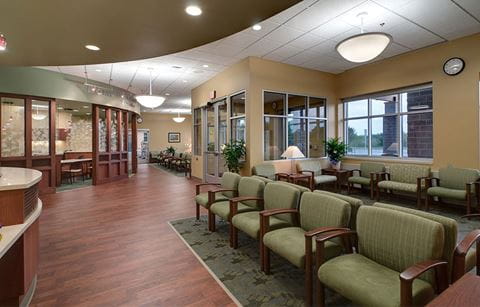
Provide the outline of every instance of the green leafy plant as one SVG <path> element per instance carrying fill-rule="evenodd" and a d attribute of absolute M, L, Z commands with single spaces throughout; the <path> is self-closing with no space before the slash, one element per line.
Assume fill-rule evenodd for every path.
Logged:
<path fill-rule="evenodd" d="M 348 146 L 342 141 L 341 141 L 337 138 L 329 138 L 325 143 L 326 145 L 326 149 L 327 155 L 332 164 L 336 165 L 337 163 L 341 161 L 346 154 L 347 152 Z"/>
<path fill-rule="evenodd" d="M 171 154 L 169 155 L 174 155 L 176 151 L 176 149 L 172 146 L 170 146 L 166 148 L 166 153 Z"/>
<path fill-rule="evenodd" d="M 225 161 L 225 165 L 228 169 L 230 172 L 240 173 L 239 172 L 243 165 L 243 161 L 246 155 L 246 147 L 245 143 L 242 139 L 241 141 L 232 141 L 231 143 L 223 145 L 221 149 Z"/>

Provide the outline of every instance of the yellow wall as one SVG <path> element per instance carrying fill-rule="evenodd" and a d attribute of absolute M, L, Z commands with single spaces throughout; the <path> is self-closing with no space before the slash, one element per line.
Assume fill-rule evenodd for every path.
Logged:
<path fill-rule="evenodd" d="M 479 83 L 480 61 L 480 34 L 452 41 L 355 68 L 338 75 L 338 97 L 343 98 L 430 82 L 433 84 L 433 110 L 434 114 L 433 125 L 433 138 L 434 154 L 433 165 L 434 169 L 450 164 L 460 167 L 480 168 L 479 149 Z M 443 73 L 443 63 L 448 59 L 455 56 L 463 58 L 466 63 L 464 71 L 459 75 L 452 77 Z M 341 130 L 343 124 L 339 115 L 339 135 L 344 134 Z"/>
<path fill-rule="evenodd" d="M 190 151 L 192 142 L 192 115 L 180 115 L 186 118 L 183 123 L 177 123 L 172 120 L 176 115 L 153 113 L 142 113 L 143 122 L 137 125 L 138 129 L 150 129 L 150 138 L 149 151 L 156 151 L 165 150 L 167 146 L 172 146 L 181 152 Z M 181 132 L 181 143 L 168 143 L 168 132 Z M 186 145 L 190 145 L 190 147 Z"/>

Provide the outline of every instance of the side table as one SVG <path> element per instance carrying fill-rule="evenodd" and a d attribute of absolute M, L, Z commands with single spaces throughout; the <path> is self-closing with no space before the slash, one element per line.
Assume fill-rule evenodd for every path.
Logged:
<path fill-rule="evenodd" d="M 348 176 L 350 172 L 349 170 L 343 169 L 338 170 L 333 168 L 327 168 L 322 170 L 322 174 L 327 175 L 336 176 L 337 180 L 336 184 L 338 188 L 339 191 L 341 191 L 341 187 L 347 185 L 348 181 Z"/>

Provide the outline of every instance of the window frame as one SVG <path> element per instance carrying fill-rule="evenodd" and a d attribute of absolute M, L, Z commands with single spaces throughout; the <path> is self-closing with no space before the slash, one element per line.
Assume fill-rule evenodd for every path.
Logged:
<path fill-rule="evenodd" d="M 434 153 L 432 148 L 432 158 L 412 157 L 405 157 L 403 154 L 403 117 L 410 115 L 432 113 L 432 131 L 433 129 L 433 111 L 434 113 L 433 83 L 427 83 L 392 90 L 357 96 L 342 99 L 343 109 L 343 138 L 348 145 L 348 121 L 355 120 L 366 119 L 368 123 L 368 155 L 350 155 L 347 153 L 346 157 L 379 160 L 405 160 L 427 162 L 432 162 Z M 400 99 L 398 100 L 397 111 L 394 113 L 387 113 L 376 115 L 372 115 L 372 100 L 381 97 L 389 95 L 399 95 L 410 92 L 423 89 L 432 89 L 432 107 L 426 110 L 410 111 L 402 111 L 402 107 Z M 396 116 L 397 118 L 397 138 L 399 143 L 398 150 L 398 156 L 378 156 L 372 155 L 372 119 Z M 355 101 L 365 99 L 368 101 L 368 112 L 366 116 L 358 116 L 348 117 L 347 106 L 348 102 Z M 433 135 L 432 137 L 432 145 L 433 143 Z"/>
<path fill-rule="evenodd" d="M 227 104 L 228 120 L 228 134 L 227 139 L 231 142 L 238 140 L 234 139 L 233 126 L 232 122 L 240 119 L 244 119 L 245 123 L 244 138 L 245 145 L 247 142 L 247 126 L 246 122 L 247 100 L 247 91 L 245 90 L 240 90 L 240 91 L 233 93 L 228 96 Z M 232 104 L 232 97 L 236 96 L 242 94 L 243 94 L 245 98 L 244 103 L 244 107 L 245 109 L 243 115 L 232 116 L 233 105 Z"/>
<path fill-rule="evenodd" d="M 310 129 L 309 131 L 310 121 L 317 120 L 323 121 L 325 124 L 325 141 L 328 136 L 328 101 L 327 97 L 293 92 L 264 89 L 262 91 L 262 151 L 265 146 L 265 117 L 274 118 L 280 118 L 284 120 L 283 140 L 286 147 L 288 147 L 288 119 L 302 119 L 306 121 L 306 127 L 305 131 L 306 135 L 306 146 L 307 152 L 305 153 L 305 159 L 311 159 L 310 155 Z M 273 115 L 265 114 L 265 94 L 267 93 L 281 94 L 285 96 L 285 100 L 284 115 Z M 302 96 L 306 97 L 305 116 L 289 116 L 288 112 L 289 106 L 289 95 L 294 96 Z M 325 117 L 320 117 L 308 116 L 311 98 L 322 99 L 325 101 Z M 263 161 L 278 161 L 278 159 L 266 160 L 263 154 Z M 324 149 L 325 155 L 321 157 L 316 157 L 312 159 L 325 158 L 327 155 Z"/>
<path fill-rule="evenodd" d="M 201 156 L 203 153 L 203 135 L 202 122 L 204 115 L 204 111 L 202 107 L 198 107 L 193 109 L 193 149 L 192 151 L 194 156 Z M 199 141 L 198 136 L 199 135 L 196 135 L 197 130 L 195 128 L 200 127 L 199 131 L 201 138 Z M 198 124 L 196 119 L 199 114 L 200 117 L 198 122 Z M 197 111 L 198 111 L 198 115 L 197 115 Z"/>

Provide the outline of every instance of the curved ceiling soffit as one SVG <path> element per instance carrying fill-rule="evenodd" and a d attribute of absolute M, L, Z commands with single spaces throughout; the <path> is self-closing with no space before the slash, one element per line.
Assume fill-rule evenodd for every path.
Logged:
<path fill-rule="evenodd" d="M 14 1 L 2 1 L 1 8 L 3 15 L 0 19 L 0 33 L 4 34 L 8 42 L 7 51 L 0 53 L 0 65 L 33 66 L 54 66 L 110 63 L 143 59 L 161 56 L 197 47 L 240 31 L 296 4 L 300 0 L 280 0 L 270 1 L 248 0 L 143 0 L 129 1 L 107 0 L 87 0 L 77 1 L 51 0 L 41 1 L 18 0 Z M 204 14 L 196 17 L 185 14 L 185 7 L 192 4 L 200 6 Z M 88 43 L 100 47 L 100 51 L 94 52 L 84 48 Z"/>

